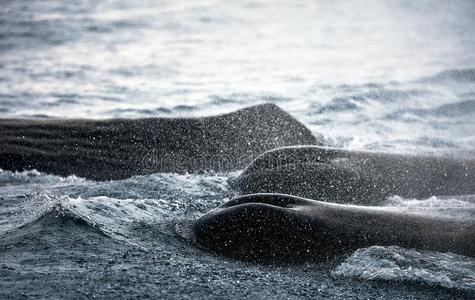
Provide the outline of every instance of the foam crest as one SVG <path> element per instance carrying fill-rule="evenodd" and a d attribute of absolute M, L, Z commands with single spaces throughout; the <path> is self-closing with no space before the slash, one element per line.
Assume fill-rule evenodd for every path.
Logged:
<path fill-rule="evenodd" d="M 392 246 L 387 247 L 377 246 L 359 249 L 354 253 L 332 272 L 332 275 L 336 277 L 350 277 L 374 281 L 389 281 L 403 283 L 403 282 L 433 286 L 438 286 L 451 289 L 475 291 L 475 259 L 450 253 L 441 253 L 425 251 L 419 251 Z"/>
<path fill-rule="evenodd" d="M 384 206 L 393 207 L 422 208 L 475 208 L 475 195 L 469 195 L 465 196 L 449 197 L 433 196 L 427 199 L 407 199 L 399 196 L 395 196 L 388 198 L 384 204 Z"/>
<path fill-rule="evenodd" d="M 19 171 L 12 171 L 0 169 L 0 186 L 14 185 L 27 184 L 43 184 L 50 183 L 73 182 L 80 182 L 85 180 L 73 175 L 66 177 L 51 175 L 40 172 L 35 169 L 31 170 Z"/>

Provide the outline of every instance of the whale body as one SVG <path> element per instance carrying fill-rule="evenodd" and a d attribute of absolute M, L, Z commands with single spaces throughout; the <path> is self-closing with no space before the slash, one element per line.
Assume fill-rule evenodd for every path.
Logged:
<path fill-rule="evenodd" d="M 362 204 L 380 204 L 389 196 L 397 195 L 407 198 L 416 198 L 421 199 L 436 195 L 462 195 L 475 193 L 475 159 L 459 159 L 447 157 L 393 154 L 380 152 L 362 151 L 352 151 L 316 146 L 291 146 L 268 151 L 255 159 L 232 183 L 239 189 L 242 194 L 263 193 L 280 193 L 315 199 L 324 199 L 331 202 Z"/>
<path fill-rule="evenodd" d="M 277 194 L 254 194 L 239 197 L 227 202 L 195 221 L 192 227 L 192 240 L 200 246 L 216 253 L 244 260 L 299 262 L 326 259 L 352 252 L 358 248 L 376 245 L 384 246 L 395 245 L 403 247 L 443 252 L 451 252 L 469 256 L 475 256 L 475 220 L 422 213 L 402 212 L 396 208 L 382 207 L 358 206 L 323 202 L 293 196 Z"/>
<path fill-rule="evenodd" d="M 159 172 L 173 172 L 177 173 L 209 171 L 228 171 L 242 169 L 261 153 L 274 148 L 289 145 L 318 144 L 317 140 L 307 128 L 291 116 L 273 104 L 264 104 L 242 109 L 231 113 L 210 117 L 186 118 L 111 119 L 107 120 L 41 119 L 0 119 L 0 168 L 10 170 L 36 169 L 45 172 L 64 176 L 75 175 L 96 180 L 112 180 Z"/>

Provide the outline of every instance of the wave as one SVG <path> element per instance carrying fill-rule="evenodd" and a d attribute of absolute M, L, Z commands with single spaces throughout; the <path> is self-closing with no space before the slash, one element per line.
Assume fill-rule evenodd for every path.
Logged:
<path fill-rule="evenodd" d="M 141 237 L 134 235 L 132 231 L 140 227 L 165 220 L 171 205 L 165 201 L 149 200 L 127 200 L 104 197 L 95 197 L 87 199 L 73 198 L 66 196 L 56 196 L 46 193 L 41 193 L 35 197 L 31 198 L 21 205 L 15 221 L 10 223 L 8 228 L 0 233 L 5 241 L 29 238 L 33 235 L 37 238 L 46 237 L 51 234 L 77 234 L 78 230 L 84 233 L 97 233 L 103 236 L 131 244 L 135 244 L 134 240 Z"/>
<path fill-rule="evenodd" d="M 409 199 L 398 196 L 394 196 L 387 199 L 383 204 L 383 206 L 390 207 L 394 207 L 399 210 L 417 213 L 421 212 L 439 216 L 461 219 L 471 219 L 475 218 L 475 195 L 466 195 L 464 196 L 433 196 L 427 199 Z"/>
<path fill-rule="evenodd" d="M 104 34 L 108 34 L 119 31 L 143 28 L 146 25 L 143 19 L 130 17 L 126 19 L 104 18 L 100 15 L 95 16 L 90 14 L 97 9 L 97 3 L 75 5 L 70 3 L 51 3 L 48 5 L 42 5 L 34 1 L 25 6 L 14 1 L 10 1 L 2 4 L 6 6 L 5 13 L 0 12 L 0 26 L 9 30 L 0 30 L 0 50 L 5 50 L 24 49 L 26 45 L 34 49 L 43 46 L 55 46 L 64 44 L 81 38 L 86 33 L 99 35 Z M 61 14 L 51 14 L 47 12 L 50 10 L 61 12 Z"/>
<path fill-rule="evenodd" d="M 475 68 L 469 68 L 465 69 L 450 69 L 442 71 L 432 76 L 421 78 L 418 82 L 429 83 L 442 83 L 455 82 L 464 83 L 475 82 Z"/>
<path fill-rule="evenodd" d="M 55 195 L 51 192 L 41 192 L 30 197 L 23 203 L 19 207 L 19 212 L 14 215 L 16 219 L 15 221 L 18 225 L 12 230 L 7 231 L 22 230 L 40 225 L 43 228 L 50 230 L 60 227 L 88 227 L 95 230 L 99 230 L 104 235 L 112 236 L 115 234 L 123 235 L 124 228 L 123 224 L 142 220 L 151 219 L 156 216 L 163 216 L 164 210 L 169 209 L 167 201 L 150 200 L 115 199 L 103 196 L 84 199 L 80 197 L 74 198 L 64 195 Z M 152 207 L 157 209 L 152 212 Z"/>
<path fill-rule="evenodd" d="M 61 202 L 65 199 L 59 201 L 59 200 L 48 209 L 38 209 L 36 213 L 30 214 L 28 219 L 23 219 L 20 225 L 6 230 L 0 233 L 4 242 L 22 240 L 26 238 L 29 239 L 32 235 L 36 238 L 40 238 L 48 235 L 48 232 L 76 232 L 79 230 L 84 232 L 95 233 L 105 236 L 109 236 L 109 234 L 96 224 L 93 219 L 76 213 Z"/>
<path fill-rule="evenodd" d="M 471 99 L 467 100 L 461 101 L 460 102 L 444 104 L 432 110 L 433 113 L 439 116 L 454 117 L 460 116 L 471 115 L 475 114 L 475 99 Z"/>
<path fill-rule="evenodd" d="M 193 219 L 226 201 L 232 195 L 225 176 L 203 174 L 197 175 L 159 174 L 133 177 L 125 180 L 104 182 L 96 182 L 83 180 L 69 181 L 62 177 L 52 176 L 35 171 L 15 172 L 4 171 L 0 173 L 7 184 L 1 193 L 5 200 L 0 206 L 0 216 L 7 217 L 0 224 L 0 231 L 8 235 L 21 233 L 26 227 L 47 229 L 53 231 L 65 224 L 73 228 L 74 224 L 87 225 L 112 238 L 130 243 L 141 238 L 136 231 L 154 224 L 174 223 L 177 219 Z M 170 235 L 174 235 L 173 229 L 166 228 Z M 25 188 L 29 191 L 25 195 Z"/>
<path fill-rule="evenodd" d="M 450 253 L 441 253 L 426 251 L 419 251 L 393 246 L 384 247 L 380 246 L 371 246 L 373 247 L 359 249 L 354 253 L 332 272 L 332 275 L 336 277 L 346 277 L 359 278 L 364 280 L 379 281 L 388 281 L 402 283 L 410 283 L 441 287 L 452 289 L 467 291 L 475 291 L 475 259 Z"/>
<path fill-rule="evenodd" d="M 450 118 L 459 117 L 470 116 L 475 114 L 475 99 L 470 99 L 452 103 L 448 103 L 440 105 L 434 108 L 427 109 L 413 108 L 405 108 L 397 110 L 386 115 L 386 118 L 391 120 L 402 119 L 408 120 L 411 116 L 413 117 L 426 117 L 430 116 L 437 117 L 446 117 Z"/>
<path fill-rule="evenodd" d="M 393 207 L 421 207 L 444 208 L 475 208 L 475 195 L 466 195 L 464 196 L 451 197 L 447 196 L 433 196 L 427 199 L 408 199 L 398 196 L 394 196 L 387 199 L 383 205 Z"/>
<path fill-rule="evenodd" d="M 36 184 L 59 183 L 66 183 L 64 182 L 75 183 L 87 181 L 84 179 L 73 175 L 66 177 L 51 175 L 40 172 L 35 169 L 22 171 L 11 171 L 0 169 L 0 186 L 14 185 L 27 184 Z"/>
<path fill-rule="evenodd" d="M 66 206 L 60 203 L 54 205 L 52 209 L 43 214 L 41 217 L 36 220 L 21 227 L 22 228 L 40 224 L 44 227 L 49 227 L 50 229 L 53 227 L 62 227 L 60 228 L 71 227 L 77 228 L 79 227 L 94 231 L 106 236 L 107 236 L 106 232 L 100 229 L 100 227 L 94 222 L 92 218 L 85 217 L 77 214 Z"/>
<path fill-rule="evenodd" d="M 358 105 L 357 101 L 353 99 L 341 98 L 335 98 L 329 103 L 322 106 L 318 105 L 313 109 L 313 113 L 316 114 L 321 114 L 331 112 L 355 111 L 356 111 L 360 110 L 360 106 Z"/>
<path fill-rule="evenodd" d="M 419 97 L 424 97 L 431 94 L 430 91 L 422 89 L 396 89 L 386 88 L 379 86 L 356 86 L 352 89 L 350 89 L 350 93 L 346 92 L 347 87 L 344 87 L 345 91 L 343 91 L 346 95 L 332 98 L 328 103 L 324 104 L 314 103 L 310 111 L 310 114 L 322 114 L 336 112 L 358 112 L 362 110 L 367 106 L 369 102 L 373 102 L 385 104 L 388 103 L 395 103 L 408 100 Z M 343 87 L 338 87 L 339 91 Z"/>

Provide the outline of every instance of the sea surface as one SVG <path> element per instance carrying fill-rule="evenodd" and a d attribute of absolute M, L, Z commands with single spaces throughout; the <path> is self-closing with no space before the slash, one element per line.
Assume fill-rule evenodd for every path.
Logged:
<path fill-rule="evenodd" d="M 32 1 L 0 0 L 0 118 L 44 118 L 183 117 L 216 115 L 259 103 L 276 103 L 324 139 L 326 145 L 354 150 L 368 149 L 402 153 L 431 154 L 475 158 L 475 1 L 469 1 L 168 1 Z M 475 299 L 475 259 L 458 255 L 375 245 L 329 261 L 296 265 L 264 265 L 237 261 L 207 252 L 179 238 L 175 232 L 175 225 L 190 222 L 237 194 L 227 182 L 240 173 L 172 174 L 162 173 L 116 181 L 96 182 L 73 176 L 61 177 L 32 170 L 16 172 L 0 169 L 0 298 L 166 298 L 195 299 L 210 298 L 291 299 L 295 298 L 366 299 Z M 458 218 L 475 218 L 475 195 L 405 199 L 395 195 L 383 204 L 404 210 L 447 215 Z"/>

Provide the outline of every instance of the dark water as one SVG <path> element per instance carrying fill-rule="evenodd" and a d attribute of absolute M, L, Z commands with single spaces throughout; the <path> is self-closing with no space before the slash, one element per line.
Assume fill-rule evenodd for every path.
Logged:
<path fill-rule="evenodd" d="M 123 180 L 98 183 L 73 177 L 63 178 L 31 172 L 15 173 L 4 171 L 0 174 L 1 190 L 0 222 L 2 240 L 0 247 L 2 255 L 0 289 L 2 298 L 25 296 L 40 297 L 129 297 L 136 296 L 194 298 L 198 297 L 213 298 L 231 297 L 268 298 L 320 297 L 343 298 L 392 298 L 468 297 L 473 294 L 475 263 L 472 258 L 449 254 L 416 251 L 394 247 L 377 247 L 358 251 L 342 265 L 344 257 L 333 261 L 292 266 L 279 265 L 267 266 L 234 261 L 205 252 L 182 240 L 175 233 L 175 225 L 186 223 L 213 208 L 233 195 L 226 182 L 226 178 L 237 174 L 209 175 L 184 175 L 160 174 Z M 396 197 L 388 201 L 389 206 L 402 206 L 406 209 L 431 210 L 435 213 L 460 213 L 460 217 L 474 217 L 475 198 L 446 199 L 432 198 L 421 203 Z"/>
<path fill-rule="evenodd" d="M 426 153 L 473 157 L 475 153 L 475 5 L 473 1 L 380 1 L 345 3 L 326 1 L 241 1 L 234 3 L 219 1 L 2 1 L 0 7 L 0 117 L 83 117 L 90 118 L 211 115 L 258 103 L 273 102 L 288 111 L 317 134 L 322 134 L 327 144 L 348 149 L 373 149 L 397 152 Z M 94 182 L 75 177 L 63 178 L 33 171 L 14 173 L 3 170 L 0 174 L 0 298 L 82 298 L 142 297 L 163 298 L 392 298 L 425 299 L 472 298 L 475 292 L 475 261 L 471 258 L 445 253 L 422 252 L 394 247 L 373 247 L 333 261 L 295 266 L 250 264 L 227 259 L 202 251 L 177 237 L 174 225 L 189 222 L 235 195 L 226 180 L 240 173 L 191 175 L 159 174 L 109 182 Z M 384 204 L 403 210 L 416 210 L 462 218 L 475 218 L 475 196 L 421 199 L 404 199 L 395 195 Z"/>

